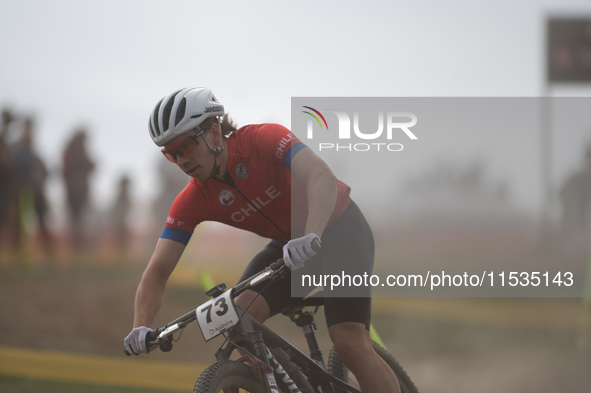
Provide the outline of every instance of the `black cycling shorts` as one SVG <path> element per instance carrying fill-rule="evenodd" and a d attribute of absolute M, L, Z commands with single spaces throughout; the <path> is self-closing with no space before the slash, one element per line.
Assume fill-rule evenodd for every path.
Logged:
<path fill-rule="evenodd" d="M 370 227 L 356 204 L 352 200 L 345 212 L 332 223 L 324 232 L 322 238 L 322 248 L 315 257 L 306 262 L 306 266 L 293 272 L 297 276 L 304 274 L 338 274 L 344 270 L 350 275 L 366 273 L 371 276 L 374 260 L 374 240 Z M 369 329 L 371 317 L 371 287 L 357 288 L 353 298 L 347 288 L 343 289 L 343 297 L 324 297 L 324 303 L 325 315 L 328 327 L 345 322 L 357 322 L 365 325 Z M 285 279 L 272 282 L 264 282 L 252 288 L 255 292 L 259 292 L 268 285 L 261 295 L 268 304 L 272 315 L 279 313 L 287 307 L 298 304 L 302 297 L 291 297 L 291 280 L 287 276 Z M 257 273 L 276 260 L 283 257 L 283 246 L 287 243 L 277 240 L 272 240 L 264 249 L 255 256 L 244 271 L 238 282 L 242 281 Z"/>

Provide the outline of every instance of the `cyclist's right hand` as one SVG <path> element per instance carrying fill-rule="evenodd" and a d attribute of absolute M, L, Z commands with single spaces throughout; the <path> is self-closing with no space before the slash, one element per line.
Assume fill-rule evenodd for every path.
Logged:
<path fill-rule="evenodd" d="M 311 233 L 306 236 L 290 240 L 283 248 L 283 258 L 285 265 L 289 267 L 291 270 L 295 270 L 304 266 L 304 262 L 315 256 L 320 247 L 320 237 L 315 233 Z M 315 246 L 313 242 L 317 242 L 318 246 Z"/>
<path fill-rule="evenodd" d="M 124 344 L 126 351 L 130 354 L 140 355 L 141 353 L 145 353 L 149 354 L 149 350 L 154 348 L 157 346 L 152 346 L 152 348 L 146 348 L 146 335 L 154 330 L 146 327 L 142 326 L 133 329 L 125 339 Z"/>

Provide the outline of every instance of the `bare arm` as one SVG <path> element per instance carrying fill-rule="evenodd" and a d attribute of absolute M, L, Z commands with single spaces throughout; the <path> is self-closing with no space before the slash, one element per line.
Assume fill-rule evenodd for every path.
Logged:
<path fill-rule="evenodd" d="M 335 206 L 337 198 L 337 179 L 326 163 L 309 148 L 304 148 L 293 157 L 291 164 L 291 171 L 307 186 L 308 216 L 305 230 L 305 234 L 314 233 L 321 237 Z"/>
<path fill-rule="evenodd" d="M 185 248 L 184 244 L 172 240 L 160 238 L 157 243 L 156 247 L 142 278 L 136 293 L 135 304 L 134 328 L 142 326 L 150 327 L 161 305 L 166 283 L 169 277 L 179 260 Z"/>

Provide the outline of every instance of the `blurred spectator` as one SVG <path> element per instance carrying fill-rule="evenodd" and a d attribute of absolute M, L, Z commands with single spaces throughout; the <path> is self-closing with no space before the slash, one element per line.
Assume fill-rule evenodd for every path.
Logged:
<path fill-rule="evenodd" d="M 13 147 L 13 156 L 19 176 L 18 189 L 18 194 L 21 216 L 30 210 L 34 210 L 37 224 L 47 255 L 45 256 L 51 256 L 52 246 L 52 238 L 47 225 L 47 215 L 49 208 L 45 192 L 45 184 L 48 173 L 45 165 L 34 149 L 34 122 L 32 118 L 25 118 L 23 125 L 22 133 L 18 141 Z M 19 222 L 22 226 L 22 216 Z"/>
<path fill-rule="evenodd" d="M 95 168 L 95 164 L 89 157 L 86 148 L 87 133 L 85 129 L 77 129 L 65 149 L 63 155 L 63 175 L 65 183 L 67 198 L 67 206 L 70 222 L 70 242 L 77 247 L 84 247 L 86 240 L 84 234 L 84 214 L 89 202 L 89 177 Z"/>
<path fill-rule="evenodd" d="M 8 145 L 7 139 L 10 126 L 13 120 L 13 115 L 9 110 L 3 109 L 1 114 L 0 133 L 0 225 L 5 224 L 8 216 L 9 208 L 11 197 L 11 187 L 14 176 L 14 163 L 12 158 L 12 154 Z"/>
<path fill-rule="evenodd" d="M 14 120 L 14 115 L 7 109 L 3 109 L 1 114 L 0 125 L 0 244 L 4 250 L 4 244 L 8 243 L 14 250 L 18 242 L 19 233 L 14 233 L 14 222 L 17 222 L 19 218 L 18 211 L 18 203 L 16 181 L 18 180 L 18 176 L 12 153 L 8 143 L 9 129 Z"/>
<path fill-rule="evenodd" d="M 154 218 L 157 229 L 161 232 L 163 223 L 166 221 L 170 207 L 178 194 L 181 191 L 189 184 L 190 177 L 183 172 L 178 170 L 177 166 L 173 165 L 160 154 L 157 168 L 159 177 L 158 182 L 163 187 L 159 187 L 160 191 L 155 200 L 153 206 Z"/>
<path fill-rule="evenodd" d="M 111 222 L 113 226 L 113 230 L 116 240 L 117 249 L 120 253 L 124 253 L 127 251 L 130 239 L 130 234 L 128 226 L 128 221 L 129 215 L 132 205 L 130 191 L 130 180 L 127 175 L 123 175 L 119 180 L 118 191 L 117 195 L 111 210 Z"/>
<path fill-rule="evenodd" d="M 586 147 L 585 156 L 585 160 L 583 168 L 569 176 L 565 182 L 560 192 L 562 208 L 562 226 L 563 234 L 569 243 L 581 241 L 583 247 L 587 247 L 589 240 L 587 235 L 591 232 L 591 143 Z"/>

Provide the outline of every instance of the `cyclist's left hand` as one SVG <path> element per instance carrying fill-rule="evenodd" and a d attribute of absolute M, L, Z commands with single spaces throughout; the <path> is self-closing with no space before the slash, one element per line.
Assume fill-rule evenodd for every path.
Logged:
<path fill-rule="evenodd" d="M 293 239 L 286 244 L 283 249 L 283 258 L 286 265 L 292 270 L 296 270 L 296 269 L 304 266 L 304 262 L 317 254 L 312 248 L 312 240 L 317 239 L 320 243 L 320 237 L 315 233 L 311 233 L 305 236 L 295 239 Z"/>
<path fill-rule="evenodd" d="M 146 348 L 146 344 L 145 340 L 147 333 L 153 331 L 153 330 L 144 326 L 142 326 L 133 329 L 127 337 L 125 338 L 124 343 L 125 349 L 131 354 L 139 355 L 142 353 L 147 353 L 151 350 L 157 347 L 153 346 L 150 348 Z"/>

